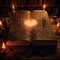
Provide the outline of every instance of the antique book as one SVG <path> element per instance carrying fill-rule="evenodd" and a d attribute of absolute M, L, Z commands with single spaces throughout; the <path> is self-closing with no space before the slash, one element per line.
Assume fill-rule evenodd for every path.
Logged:
<path fill-rule="evenodd" d="M 30 11 L 26 10 L 19 10 L 13 17 L 13 24 L 12 22 L 9 34 L 9 38 L 12 40 L 25 40 L 29 41 L 36 40 L 54 40 L 55 38 L 54 33 L 52 31 L 51 27 L 51 23 L 49 19 L 49 17 L 47 11 L 43 10 L 34 10 Z"/>

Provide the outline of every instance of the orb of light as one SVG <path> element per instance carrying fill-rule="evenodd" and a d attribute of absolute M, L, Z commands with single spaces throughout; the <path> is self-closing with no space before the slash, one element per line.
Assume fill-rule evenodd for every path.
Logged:
<path fill-rule="evenodd" d="M 31 29 L 37 26 L 38 24 L 37 20 L 33 19 L 28 19 L 24 21 L 24 24 L 26 28 Z"/>

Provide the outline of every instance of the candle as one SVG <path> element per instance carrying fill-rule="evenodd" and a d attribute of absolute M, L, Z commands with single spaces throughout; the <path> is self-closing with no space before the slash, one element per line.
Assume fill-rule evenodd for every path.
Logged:
<path fill-rule="evenodd" d="M 0 26 L 2 26 L 2 21 L 0 21 Z"/>
<path fill-rule="evenodd" d="M 46 4 L 43 5 L 43 10 L 45 10 L 46 6 Z"/>
<path fill-rule="evenodd" d="M 15 10 L 15 7 L 13 3 L 12 5 L 12 9 Z"/>
<path fill-rule="evenodd" d="M 1 52 L 2 56 L 4 56 L 8 54 L 9 52 L 7 49 L 7 48 L 4 42 L 2 44 L 2 48 Z"/>
<path fill-rule="evenodd" d="M 13 3 L 12 6 L 13 13 L 17 12 L 15 10 L 15 7 Z"/>
<path fill-rule="evenodd" d="M 5 43 L 2 43 L 2 49 L 5 50 L 6 48 L 6 47 Z"/>
<path fill-rule="evenodd" d="M 57 28 L 59 28 L 59 21 L 57 24 Z"/>

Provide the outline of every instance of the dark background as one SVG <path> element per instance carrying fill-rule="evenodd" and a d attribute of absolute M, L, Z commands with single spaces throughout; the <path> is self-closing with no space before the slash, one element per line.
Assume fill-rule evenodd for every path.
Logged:
<path fill-rule="evenodd" d="M 43 4 L 46 4 L 47 5 L 46 10 L 47 10 L 49 15 L 53 14 L 54 15 L 58 15 L 56 16 L 60 17 L 60 0 L 0 0 L 0 16 L 7 17 L 5 16 L 9 16 L 8 12 L 12 12 L 11 5 L 12 4 L 14 4 L 16 7 L 16 11 L 19 10 L 31 10 L 38 9 L 42 9 Z"/>

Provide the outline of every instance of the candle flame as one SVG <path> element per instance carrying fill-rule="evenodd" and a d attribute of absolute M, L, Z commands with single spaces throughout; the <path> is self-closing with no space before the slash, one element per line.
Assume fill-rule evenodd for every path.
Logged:
<path fill-rule="evenodd" d="M 43 7 L 44 11 L 46 7 L 46 4 L 44 4 Z"/>
<path fill-rule="evenodd" d="M 12 5 L 12 9 L 15 10 L 15 7 L 13 3 Z"/>
<path fill-rule="evenodd" d="M 2 45 L 2 49 L 6 49 L 6 46 L 3 42 Z"/>
<path fill-rule="evenodd" d="M 15 5 L 13 3 L 12 6 L 13 13 L 16 13 L 15 9 Z"/>
<path fill-rule="evenodd" d="M 57 24 L 57 27 L 59 27 L 59 21 Z"/>
<path fill-rule="evenodd" d="M 0 21 L 0 26 L 2 26 L 2 21 Z"/>

